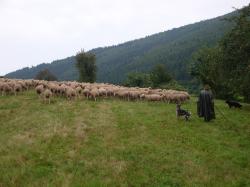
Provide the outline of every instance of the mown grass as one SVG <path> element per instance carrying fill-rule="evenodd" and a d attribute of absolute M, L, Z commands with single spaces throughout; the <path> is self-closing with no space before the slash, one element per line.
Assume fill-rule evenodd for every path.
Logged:
<path fill-rule="evenodd" d="M 216 101 L 216 120 L 206 123 L 195 115 L 196 111 L 195 98 L 182 107 L 192 111 L 192 119 L 187 122 L 181 119 L 176 119 L 175 112 L 175 105 L 163 103 L 133 102 L 122 101 L 115 99 L 101 99 L 97 102 L 84 100 L 73 101 L 57 98 L 50 105 L 42 103 L 34 92 L 30 91 L 16 97 L 12 96 L 0 97 L 0 186 L 250 186 L 250 106 L 245 104 L 242 110 L 228 108 L 223 101 Z"/>

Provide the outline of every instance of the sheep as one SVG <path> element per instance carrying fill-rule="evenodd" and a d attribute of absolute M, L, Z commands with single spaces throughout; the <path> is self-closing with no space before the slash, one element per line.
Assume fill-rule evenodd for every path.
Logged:
<path fill-rule="evenodd" d="M 89 94 L 90 97 L 96 101 L 96 97 L 100 96 L 99 95 L 99 92 L 97 88 L 95 88 L 91 90 Z"/>
<path fill-rule="evenodd" d="M 9 94 L 13 93 L 13 90 L 11 86 L 7 83 L 3 83 L 2 88 L 2 97 L 5 93 L 6 95 Z"/>
<path fill-rule="evenodd" d="M 87 97 L 88 100 L 90 93 L 90 89 L 87 87 L 85 87 L 83 91 L 83 95 L 86 97 Z"/>
<path fill-rule="evenodd" d="M 48 84 L 48 87 L 54 96 L 55 95 L 57 94 L 57 85 L 53 83 L 49 83 L 51 84 Z"/>
<path fill-rule="evenodd" d="M 17 93 L 20 93 L 22 90 L 22 86 L 18 83 L 14 85 L 14 89 L 13 90 L 16 97 Z"/>
<path fill-rule="evenodd" d="M 117 95 L 119 98 L 126 99 L 126 97 L 129 102 L 129 91 L 124 89 L 121 89 L 123 90 L 119 90 L 117 93 Z"/>
<path fill-rule="evenodd" d="M 66 90 L 66 96 L 68 100 L 71 100 L 73 98 L 74 100 L 77 95 L 76 91 L 72 88 L 71 87 L 67 87 Z"/>
<path fill-rule="evenodd" d="M 28 88 L 25 83 L 26 82 L 21 81 L 17 81 L 19 82 L 17 83 L 21 85 L 21 89 L 24 90 L 28 90 Z"/>
<path fill-rule="evenodd" d="M 39 98 L 40 96 L 43 92 L 45 88 L 43 85 L 39 85 L 35 88 L 37 95 L 38 93 Z"/>
<path fill-rule="evenodd" d="M 135 100 L 139 99 L 141 94 L 141 92 L 139 91 L 132 91 L 128 93 L 130 94 L 129 95 L 130 99 Z"/>
<path fill-rule="evenodd" d="M 78 97 L 81 98 L 79 97 L 83 94 L 83 90 L 81 86 L 77 86 L 79 87 L 75 87 L 77 88 L 75 89 Z"/>
<path fill-rule="evenodd" d="M 66 94 L 66 92 L 67 86 L 63 84 L 59 86 L 58 87 L 58 94 L 61 96 L 65 96 Z"/>
<path fill-rule="evenodd" d="M 53 96 L 61 96 L 66 98 L 71 99 L 84 95 L 85 97 L 94 99 L 96 101 L 97 97 L 117 97 L 122 99 L 131 100 L 139 100 L 158 101 L 162 101 L 170 103 L 182 103 L 191 98 L 188 93 L 184 91 L 169 90 L 163 89 L 142 88 L 136 87 L 131 87 L 131 88 L 109 84 L 99 83 L 82 83 L 65 81 L 61 82 L 54 81 L 52 82 L 41 80 L 28 80 L 12 79 L 8 79 L 2 78 L 0 81 L 0 91 L 2 95 L 7 94 L 12 94 L 16 95 L 21 92 L 29 89 L 34 88 L 36 92 L 39 96 L 40 99 L 42 95 L 47 89 L 51 92 Z"/>
<path fill-rule="evenodd" d="M 41 94 L 44 101 L 46 103 L 47 100 L 50 105 L 50 100 L 53 94 L 52 94 L 51 90 L 47 88 L 47 89 L 44 90 Z"/>
<path fill-rule="evenodd" d="M 100 96 L 106 96 L 107 98 L 107 90 L 104 88 L 102 87 L 98 89 L 99 95 Z"/>
<path fill-rule="evenodd" d="M 149 95 L 145 95 L 145 99 L 149 101 L 160 101 L 164 98 L 160 95 L 156 94 L 151 94 Z"/>

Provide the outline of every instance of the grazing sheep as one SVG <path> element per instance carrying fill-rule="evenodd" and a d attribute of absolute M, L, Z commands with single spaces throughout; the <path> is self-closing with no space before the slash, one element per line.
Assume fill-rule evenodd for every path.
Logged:
<path fill-rule="evenodd" d="M 13 93 L 13 89 L 12 88 L 8 83 L 3 83 L 2 88 L 2 96 L 5 95 Z"/>
<path fill-rule="evenodd" d="M 83 88 L 82 90 L 81 86 L 77 86 L 79 87 L 75 87 L 77 88 L 75 89 L 78 97 L 80 98 L 80 97 L 83 93 Z"/>
<path fill-rule="evenodd" d="M 45 103 L 46 103 L 47 100 L 50 105 L 50 100 L 53 94 L 52 93 L 50 89 L 45 89 L 41 94 Z"/>
<path fill-rule="evenodd" d="M 66 92 L 67 86 L 63 84 L 58 87 L 58 92 L 60 96 L 65 96 L 66 94 Z"/>
<path fill-rule="evenodd" d="M 76 91 L 72 88 L 71 87 L 67 87 L 66 90 L 66 96 L 68 100 L 70 100 L 75 99 L 77 95 Z"/>
<path fill-rule="evenodd" d="M 127 87 L 109 84 L 99 83 L 82 83 L 66 81 L 59 82 L 55 81 L 33 80 L 9 79 L 2 78 L 0 81 L 0 91 L 2 95 L 7 94 L 12 94 L 16 95 L 22 91 L 30 90 L 30 88 L 34 88 L 39 97 L 44 96 L 43 93 L 47 93 L 49 98 L 51 98 L 51 92 L 53 96 L 58 96 L 65 97 L 70 100 L 83 95 L 88 98 L 92 98 L 96 101 L 97 97 L 117 97 L 121 99 L 132 100 L 138 100 L 157 101 L 161 101 L 171 103 L 182 103 L 191 98 L 188 93 L 184 91 L 169 90 L 163 89 L 142 88 L 136 87 Z"/>
<path fill-rule="evenodd" d="M 28 88 L 25 83 L 26 82 L 20 81 L 18 81 L 18 84 L 21 85 L 21 89 L 24 90 L 28 90 Z"/>
<path fill-rule="evenodd" d="M 95 88 L 91 90 L 89 94 L 90 97 L 96 101 L 96 97 L 100 96 L 99 95 L 99 92 L 97 88 Z"/>
<path fill-rule="evenodd" d="M 126 97 L 129 102 L 129 91 L 124 89 L 123 90 L 119 90 L 117 93 L 117 96 L 122 99 L 126 99 Z"/>
<path fill-rule="evenodd" d="M 39 85 L 35 88 L 37 95 L 38 93 L 39 98 L 40 96 L 43 92 L 45 88 L 43 85 Z"/>
<path fill-rule="evenodd" d="M 90 93 L 90 89 L 86 87 L 85 87 L 83 91 L 84 96 L 87 97 L 88 100 Z"/>
<path fill-rule="evenodd" d="M 139 91 L 132 91 L 128 93 L 130 94 L 129 95 L 130 99 L 135 100 L 139 99 L 141 94 L 141 92 Z"/>
<path fill-rule="evenodd" d="M 17 84 L 14 85 L 14 89 L 13 89 L 15 96 L 22 91 L 22 86 L 21 85 L 17 83 Z"/>
<path fill-rule="evenodd" d="M 149 101 L 160 101 L 164 98 L 160 95 L 156 94 L 151 94 L 149 95 L 145 95 L 145 99 Z"/>
<path fill-rule="evenodd" d="M 104 88 L 100 88 L 98 89 L 99 95 L 100 96 L 106 96 L 107 98 L 107 90 Z"/>

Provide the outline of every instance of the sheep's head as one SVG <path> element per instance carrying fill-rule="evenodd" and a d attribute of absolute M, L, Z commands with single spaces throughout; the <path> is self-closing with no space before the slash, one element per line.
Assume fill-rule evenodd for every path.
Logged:
<path fill-rule="evenodd" d="M 141 98 L 145 98 L 145 94 L 141 94 L 140 97 Z"/>

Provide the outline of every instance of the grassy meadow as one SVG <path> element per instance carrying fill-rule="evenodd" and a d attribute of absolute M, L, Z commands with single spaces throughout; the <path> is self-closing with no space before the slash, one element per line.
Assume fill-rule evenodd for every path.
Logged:
<path fill-rule="evenodd" d="M 244 104 L 243 109 L 229 109 L 223 101 L 216 100 L 216 120 L 206 123 L 196 116 L 196 97 L 182 106 L 192 112 L 191 120 L 187 122 L 182 119 L 176 119 L 175 104 L 142 102 L 129 102 L 116 99 L 100 99 L 96 102 L 86 100 L 68 101 L 62 98 L 55 98 L 50 105 L 42 103 L 33 90 L 16 96 L 6 96 L 0 97 L 0 186 L 117 186 L 209 186 L 213 187 L 240 186 L 250 186 L 250 105 Z"/>

